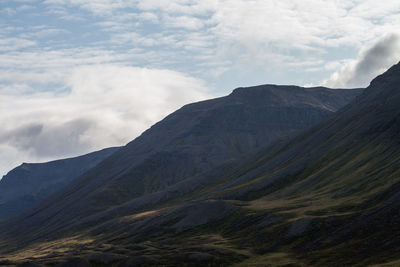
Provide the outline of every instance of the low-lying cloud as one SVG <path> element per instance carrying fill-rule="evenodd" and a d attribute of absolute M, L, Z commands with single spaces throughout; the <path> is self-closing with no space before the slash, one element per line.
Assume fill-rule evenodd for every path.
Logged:
<path fill-rule="evenodd" d="M 0 174 L 4 174 L 12 168 L 18 165 L 23 161 L 44 161 L 81 154 L 105 147 L 123 145 L 137 136 L 151 125 L 181 106 L 187 103 L 210 97 L 202 81 L 179 72 L 162 69 L 151 69 L 112 65 L 78 66 L 63 78 L 64 90 L 30 93 L 0 92 L 1 109 L 0 120 L 2 127 L 0 131 Z"/>
<path fill-rule="evenodd" d="M 323 83 L 326 86 L 334 88 L 366 87 L 373 78 L 387 70 L 391 66 L 399 62 L 400 58 L 400 34 L 394 33 L 383 37 L 370 47 L 361 51 L 357 59 L 346 62 L 339 71 L 333 73 L 331 77 Z"/>

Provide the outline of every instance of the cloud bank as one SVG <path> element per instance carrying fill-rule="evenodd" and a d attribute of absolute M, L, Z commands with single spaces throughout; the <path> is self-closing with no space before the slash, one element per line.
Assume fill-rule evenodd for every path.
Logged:
<path fill-rule="evenodd" d="M 30 162 L 48 160 L 81 154 L 105 147 L 121 145 L 131 140 L 147 128 L 184 104 L 210 97 L 202 81 L 181 73 L 169 70 L 140 68 L 114 65 L 92 65 L 76 67 L 64 78 L 65 86 L 71 89 L 64 91 L 60 91 L 21 93 L 0 93 L 0 122 L 2 126 L 0 133 L 0 173 L 5 174 L 10 168 L 20 164 L 21 160 Z"/>
<path fill-rule="evenodd" d="M 254 72 L 258 72 L 274 82 L 288 69 L 293 70 L 290 82 L 300 82 L 305 79 L 293 74 L 306 70 L 314 72 L 307 78 L 320 76 L 319 80 L 307 81 L 315 83 L 319 82 L 328 75 L 324 67 L 328 61 L 341 62 L 350 58 L 343 50 L 350 49 L 355 53 L 364 46 L 369 44 L 386 33 L 396 31 L 400 26 L 400 4 L 398 0 L 374 1 L 345 0 L 335 1 L 307 0 L 302 1 L 292 0 L 190 0 L 120 0 L 116 1 L 106 0 L 45 0 L 46 7 L 57 14 L 66 14 L 78 17 L 83 15 L 76 10 L 88 13 L 101 21 L 98 25 L 102 31 L 106 33 L 114 43 L 124 46 L 153 51 L 145 56 L 148 64 L 162 65 L 166 68 L 178 66 L 180 71 L 188 72 L 194 75 L 198 74 L 205 80 L 216 80 L 225 74 L 234 77 L 239 77 L 244 80 Z M 306 62 L 307 66 L 301 66 L 300 62 Z M 156 31 L 148 31 L 150 27 Z"/>
<path fill-rule="evenodd" d="M 332 76 L 327 80 L 322 83 L 327 87 L 337 88 L 366 87 L 373 78 L 387 70 L 390 67 L 400 61 L 400 34 L 389 34 L 380 39 L 374 44 L 372 46 L 362 50 L 359 54 L 358 58 L 344 63 L 340 70 L 332 74 Z"/>

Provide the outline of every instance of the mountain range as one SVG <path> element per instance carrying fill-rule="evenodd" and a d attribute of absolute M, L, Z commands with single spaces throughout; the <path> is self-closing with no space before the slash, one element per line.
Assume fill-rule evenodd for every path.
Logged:
<path fill-rule="evenodd" d="M 148 265 L 251 266 L 272 264 L 276 266 L 359 266 L 400 263 L 400 180 L 399 176 L 400 146 L 400 63 L 373 80 L 365 90 L 338 90 L 269 85 L 236 89 L 229 96 L 188 105 L 173 113 L 134 140 L 79 176 L 28 211 L 0 223 L 0 252 L 3 256 L 2 264 L 15 265 L 24 262 L 52 266 L 133 266 Z"/>
<path fill-rule="evenodd" d="M 96 194 L 101 200 L 94 203 L 100 208 L 99 204 L 115 194 L 109 205 L 126 201 L 149 191 L 155 191 L 217 166 L 226 161 L 237 159 L 258 147 L 271 143 L 280 138 L 285 138 L 319 122 L 360 94 L 362 90 L 331 90 L 324 88 L 304 88 L 289 86 L 280 86 L 269 85 L 249 88 L 238 88 L 229 96 L 188 105 L 167 117 L 130 143 L 111 159 L 92 171 L 87 176 L 92 176 L 95 184 L 82 186 L 79 190 L 86 190 L 84 194 Z M 55 161 L 42 164 L 23 164 L 8 173 L 0 182 L 0 219 L 17 213 L 41 200 L 95 166 L 118 149 L 112 148 L 75 158 Z M 103 183 L 100 190 L 99 183 Z"/>

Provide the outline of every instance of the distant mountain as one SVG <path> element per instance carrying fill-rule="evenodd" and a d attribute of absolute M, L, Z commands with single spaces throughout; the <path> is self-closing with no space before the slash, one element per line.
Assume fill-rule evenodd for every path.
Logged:
<path fill-rule="evenodd" d="M 74 179 L 93 167 L 119 149 L 120 148 L 108 148 L 82 156 L 43 163 L 24 163 L 12 170 L 0 180 L 0 220 L 13 216 L 31 207 Z"/>
<path fill-rule="evenodd" d="M 293 86 L 264 85 L 255 87 L 235 89 L 229 96 L 187 105 L 162 120 L 133 141 L 41 203 L 33 209 L 0 225 L 0 245 L 3 253 L 14 251 L 38 241 L 63 238 L 64 249 L 70 242 L 84 246 L 81 242 L 89 245 L 80 255 L 82 261 L 98 261 L 102 264 L 123 260 L 141 250 L 142 258 L 130 260 L 127 266 L 134 266 L 137 261 L 149 262 L 162 259 L 171 263 L 191 261 L 223 263 L 232 263 L 247 258 L 230 249 L 204 247 L 204 242 L 217 242 L 223 229 L 229 232 L 231 225 L 217 224 L 210 241 L 207 237 L 190 241 L 192 235 L 179 237 L 189 245 L 182 245 L 174 233 L 181 233 L 223 219 L 233 224 L 248 212 L 240 203 L 225 201 L 229 199 L 237 200 L 246 196 L 238 191 L 242 188 L 250 188 L 271 174 L 268 170 L 262 175 L 250 180 L 253 170 L 266 159 L 257 157 L 261 153 L 271 160 L 279 151 L 275 146 L 257 153 L 259 149 L 296 135 L 324 120 L 330 118 L 335 111 L 341 108 L 361 94 L 363 90 L 334 90 L 320 87 L 314 88 L 304 88 Z M 155 236 L 160 237 L 151 253 L 147 250 L 154 245 L 140 244 L 133 249 L 132 244 L 151 239 Z M 101 248 L 101 243 L 115 246 L 107 253 Z M 61 260 L 70 255 L 53 253 L 52 257 Z M 252 224 L 243 222 L 243 231 Z M 170 241 L 158 244 L 168 237 Z M 222 237 L 222 243 L 231 242 Z M 84 243 L 93 238 L 97 241 Z M 170 247 L 163 252 L 162 246 Z M 168 254 L 168 249 L 175 252 Z M 247 180 L 248 184 L 239 182 Z M 44 257 L 42 263 L 49 259 Z"/>

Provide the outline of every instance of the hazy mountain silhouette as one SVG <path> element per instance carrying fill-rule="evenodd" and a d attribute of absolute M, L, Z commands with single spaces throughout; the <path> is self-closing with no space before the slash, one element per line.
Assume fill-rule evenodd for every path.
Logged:
<path fill-rule="evenodd" d="M 0 180 L 0 220 L 17 214 L 36 204 L 38 201 L 42 200 L 74 179 L 93 167 L 100 162 L 119 149 L 117 148 L 108 148 L 85 155 L 77 157 L 59 160 L 43 163 L 24 163 L 12 170 Z"/>

